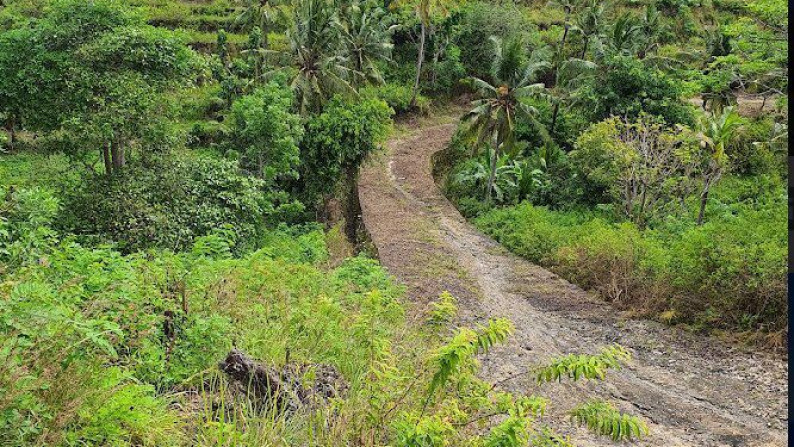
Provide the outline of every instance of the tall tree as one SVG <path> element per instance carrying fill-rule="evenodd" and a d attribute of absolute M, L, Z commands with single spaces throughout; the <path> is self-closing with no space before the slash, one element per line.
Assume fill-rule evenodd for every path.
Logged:
<path fill-rule="evenodd" d="M 102 0 L 87 2 L 73 0 L 55 3 L 50 11 L 30 27 L 0 34 L 0 100 L 0 112 L 9 112 L 12 119 L 20 121 L 28 130 L 46 132 L 58 129 L 68 131 L 77 136 L 71 155 L 82 157 L 88 151 L 100 147 L 107 174 L 125 166 L 133 142 L 140 142 L 153 133 L 148 130 L 157 121 L 150 118 L 154 111 L 168 106 L 160 98 L 160 94 L 189 81 L 195 55 L 170 31 L 146 25 L 142 20 L 127 13 L 125 9 L 113 2 Z"/>
<path fill-rule="evenodd" d="M 701 146 L 705 153 L 701 157 L 701 171 L 702 185 L 699 198 L 700 202 L 697 224 L 702 226 L 705 216 L 705 212 L 711 187 L 720 179 L 728 164 L 728 158 L 726 154 L 726 147 L 734 137 L 736 132 L 743 122 L 732 107 L 725 107 L 718 115 L 716 111 L 703 115 L 699 121 L 702 141 Z"/>
<path fill-rule="evenodd" d="M 564 50 L 568 35 L 573 25 L 571 19 L 576 13 L 581 1 L 579 0 L 557 0 L 548 3 L 553 6 L 557 6 L 563 9 L 564 14 L 563 25 L 563 32 L 557 52 L 559 58 L 564 58 Z"/>
<path fill-rule="evenodd" d="M 356 85 L 369 81 L 382 83 L 383 79 L 378 66 L 378 62 L 389 60 L 393 46 L 390 39 L 395 26 L 389 26 L 386 21 L 385 11 L 369 0 L 360 1 L 356 0 L 349 7 L 342 17 L 341 26 L 342 37 L 345 50 L 345 56 L 353 71 L 353 79 Z"/>
<path fill-rule="evenodd" d="M 301 114 L 320 111 L 325 102 L 335 94 L 357 94 L 352 85 L 353 73 L 342 53 L 340 24 L 332 3 L 328 0 L 297 0 L 293 12 L 293 23 L 287 33 L 289 47 L 285 52 L 290 61 L 289 66 L 285 68 L 293 73 L 291 87 L 296 95 L 296 104 Z M 284 67 L 265 73 L 265 79 L 278 72 L 285 71 Z"/>
<path fill-rule="evenodd" d="M 571 58 L 561 63 L 555 73 L 555 80 L 554 87 L 549 91 L 551 100 L 553 104 L 552 119 L 549 130 L 552 135 L 556 127 L 560 106 L 575 97 L 575 93 L 578 92 L 578 88 L 585 77 L 593 75 L 597 66 L 595 63 L 581 59 Z"/>
<path fill-rule="evenodd" d="M 544 139 L 549 140 L 547 132 L 537 119 L 537 110 L 524 102 L 522 98 L 542 94 L 546 87 L 541 83 L 533 83 L 541 70 L 551 68 L 546 56 L 538 56 L 544 52 L 537 51 L 527 60 L 523 43 L 518 37 L 505 42 L 498 38 L 491 37 L 495 49 L 491 75 L 494 80 L 494 85 L 475 77 L 474 82 L 483 98 L 472 102 L 473 108 L 462 119 L 470 123 L 466 132 L 477 139 L 474 146 L 475 151 L 487 143 L 493 147 L 491 166 L 486 190 L 487 200 L 491 199 L 496 168 L 496 158 L 502 153 L 511 153 L 515 147 L 515 129 L 517 117 L 524 118 L 534 125 L 541 133 Z"/>
<path fill-rule="evenodd" d="M 278 0 L 245 0 L 245 4 L 242 12 L 235 19 L 235 23 L 249 32 L 255 28 L 260 28 L 262 35 L 260 42 L 261 48 L 267 50 L 269 46 L 268 34 L 272 31 L 274 26 L 279 19 L 285 20 L 287 16 L 285 6 L 281 4 Z"/>
<path fill-rule="evenodd" d="M 426 41 L 431 25 L 431 19 L 434 14 L 439 13 L 444 14 L 448 13 L 448 6 L 451 0 L 407 0 L 414 7 L 420 26 L 420 37 L 418 47 L 415 78 L 411 101 L 411 106 L 415 107 L 417 96 L 419 91 L 422 68 L 425 59 Z"/>
<path fill-rule="evenodd" d="M 599 46 L 603 47 L 605 42 L 605 50 L 610 52 L 613 55 L 618 55 L 633 56 L 641 47 L 643 38 L 642 33 L 642 27 L 632 15 L 627 12 L 617 17 L 602 37 L 604 42 L 598 41 Z"/>
<path fill-rule="evenodd" d="M 586 6 L 582 8 L 580 13 L 576 16 L 575 25 L 575 30 L 581 34 L 583 42 L 582 51 L 579 58 L 584 60 L 587 54 L 588 46 L 594 39 L 598 39 L 602 29 L 605 12 L 605 3 L 597 0 L 591 0 Z"/>

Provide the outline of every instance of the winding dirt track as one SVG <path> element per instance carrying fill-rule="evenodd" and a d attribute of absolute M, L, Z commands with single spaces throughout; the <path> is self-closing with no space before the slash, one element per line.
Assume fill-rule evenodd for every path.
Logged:
<path fill-rule="evenodd" d="M 651 321 L 626 319 L 618 311 L 546 270 L 512 255 L 467 223 L 437 188 L 431 173 L 431 156 L 446 146 L 454 130 L 454 124 L 415 126 L 408 136 L 389 141 L 385 152 L 370 160 L 361 172 L 359 191 L 364 223 L 383 265 L 407 287 L 413 313 L 420 316 L 426 304 L 446 289 L 458 298 L 462 324 L 469 325 L 496 317 L 510 318 L 517 330 L 507 343 L 482 358 L 481 376 L 508 391 L 540 394 L 552 400 L 544 421 L 579 445 L 612 445 L 571 424 L 564 413 L 578 403 L 595 396 L 612 402 L 621 409 L 646 418 L 651 432 L 638 445 L 661 446 L 786 446 L 788 404 L 787 363 L 771 354 L 746 352 L 715 339 L 695 336 Z M 634 357 L 628 368 L 609 374 L 604 382 L 554 383 L 538 388 L 530 376 L 519 373 L 554 356 L 570 353 L 593 352 L 615 342 L 630 350 Z"/>

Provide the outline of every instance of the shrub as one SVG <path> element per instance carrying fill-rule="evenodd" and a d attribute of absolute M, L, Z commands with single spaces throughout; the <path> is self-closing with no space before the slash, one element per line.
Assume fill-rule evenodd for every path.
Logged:
<path fill-rule="evenodd" d="M 663 118 L 668 125 L 680 124 L 695 125 L 691 106 L 681 101 L 681 91 L 678 82 L 660 70 L 647 67 L 643 62 L 632 57 L 616 56 L 599 64 L 598 74 L 584 86 L 581 95 L 582 99 L 580 110 L 594 121 L 599 121 L 614 115 L 634 119 L 643 112 Z"/>
<path fill-rule="evenodd" d="M 418 113 L 423 115 L 429 113 L 430 100 L 426 97 L 420 94 L 416 97 L 416 106 L 411 106 L 412 88 L 407 85 L 392 83 L 388 83 L 384 85 L 375 87 L 370 86 L 363 89 L 361 94 L 366 97 L 373 97 L 384 101 L 394 112 L 396 116 L 403 116 L 412 113 Z"/>
<path fill-rule="evenodd" d="M 210 234 L 212 230 L 230 224 L 236 235 L 236 253 L 256 246 L 264 231 L 268 219 L 283 211 L 300 210 L 299 205 L 292 202 L 282 193 L 262 190 L 266 182 L 239 173 L 235 163 L 208 157 L 170 157 L 160 160 L 154 165 L 131 165 L 123 172 L 110 176 L 98 175 L 87 178 L 81 187 L 69 192 L 64 199 L 63 211 L 58 219 L 60 228 L 79 236 L 81 240 L 96 242 L 115 242 L 122 251 L 131 252 L 151 247 L 181 250 L 191 247 L 195 238 Z"/>
<path fill-rule="evenodd" d="M 606 191 L 612 203 L 620 207 L 621 213 L 640 225 L 644 225 L 649 217 L 657 216 L 664 212 L 677 214 L 679 206 L 695 189 L 696 175 L 699 171 L 698 167 L 710 159 L 708 153 L 697 151 L 698 145 L 694 133 L 685 128 L 670 130 L 643 113 L 635 122 L 614 117 L 595 124 L 577 138 L 575 150 L 570 153 L 570 160 L 577 168 L 579 174 L 588 184 L 588 191 Z"/>
<path fill-rule="evenodd" d="M 212 373 L 233 343 L 263 363 L 283 365 L 288 357 L 298 364 L 321 362 L 337 366 L 351 387 L 353 407 L 369 396 L 372 366 L 384 363 L 389 344 L 402 324 L 402 309 L 397 299 L 402 292 L 375 261 L 357 257 L 336 270 L 325 271 L 303 261 L 316 255 L 304 253 L 325 251 L 321 230 L 283 228 L 269 237 L 265 248 L 238 259 L 218 258 L 192 253 L 151 252 L 124 256 L 108 247 L 87 249 L 68 241 L 50 249 L 47 263 L 34 263 L 7 276 L 0 289 L 0 442 L 4 445 L 182 445 L 197 427 L 204 427 L 211 402 L 205 412 L 177 409 L 169 404 L 182 401 L 181 392 L 202 389 L 208 400 L 225 399 L 216 386 L 220 379 Z M 301 432 L 276 421 L 274 436 L 302 436 Z M 303 260 L 290 259 L 300 252 Z"/>
<path fill-rule="evenodd" d="M 785 274 L 786 242 L 783 230 L 786 218 L 784 194 L 780 185 L 759 202 L 725 195 L 724 191 L 740 189 L 734 185 L 714 190 L 713 201 L 727 200 L 715 207 L 715 216 L 702 226 L 695 225 L 690 216 L 665 219 L 657 228 L 641 231 L 632 223 L 614 224 L 590 214 L 554 211 L 526 204 L 490 211 L 474 220 L 476 225 L 512 251 L 532 261 L 548 267 L 567 279 L 594 290 L 620 306 L 653 312 L 672 311 L 676 321 L 691 323 L 700 328 L 721 327 L 745 330 L 756 329 L 775 331 L 786 326 L 786 278 Z"/>
<path fill-rule="evenodd" d="M 770 118 L 766 117 L 752 121 L 738 129 L 734 138 L 726 147 L 726 151 L 730 160 L 732 172 L 743 175 L 783 174 L 782 169 L 785 164 L 783 160 L 782 151 L 775 151 L 773 146 L 766 143 L 775 136 L 774 132 L 775 122 Z"/>
<path fill-rule="evenodd" d="M 306 136 L 301 145 L 300 196 L 304 203 L 310 204 L 316 209 L 342 185 L 344 199 L 345 233 L 349 240 L 355 240 L 358 227 L 358 219 L 360 207 L 358 203 L 357 180 L 359 167 L 367 155 L 375 151 L 386 136 L 391 123 L 391 116 L 393 112 L 384 101 L 374 98 L 361 98 L 354 100 L 347 100 L 340 96 L 336 96 L 325 105 L 323 112 L 310 118 L 306 125 Z"/>
<path fill-rule="evenodd" d="M 0 204 L 0 261 L 12 268 L 31 262 L 37 261 L 45 254 L 55 241 L 55 233 L 51 228 L 53 220 L 58 212 L 59 206 L 57 199 L 47 190 L 36 187 L 28 188 L 0 187 L 0 194 L 3 198 Z"/>
<path fill-rule="evenodd" d="M 232 109 L 233 120 L 231 146 L 241 153 L 240 166 L 264 180 L 269 188 L 276 187 L 280 180 L 297 178 L 297 166 L 299 162 L 299 152 L 298 145 L 303 135 L 303 127 L 299 116 L 291 112 L 293 95 L 291 91 L 274 81 L 248 95 L 241 97 L 234 102 Z"/>

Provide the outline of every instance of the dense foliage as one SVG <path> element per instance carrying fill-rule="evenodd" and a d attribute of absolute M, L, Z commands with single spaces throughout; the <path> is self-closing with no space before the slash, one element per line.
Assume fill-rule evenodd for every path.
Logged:
<path fill-rule="evenodd" d="M 464 214 L 513 251 L 553 270 L 625 308 L 700 328 L 785 331 L 785 163 L 781 144 L 787 140 L 787 94 L 780 86 L 787 85 L 784 3 L 764 0 L 735 8 L 721 2 L 707 5 L 573 1 L 554 3 L 560 14 L 533 18 L 539 29 L 518 29 L 507 19 L 503 28 L 480 25 L 493 33 L 490 54 L 480 46 L 480 60 L 492 60 L 492 70 L 469 69 L 481 91 L 447 154 L 446 191 Z M 522 74 L 543 82 L 518 101 L 511 96 L 512 81 L 499 74 L 523 65 Z M 500 13 L 496 7 L 490 13 L 477 12 L 478 21 Z M 768 39 L 768 52 L 759 52 L 758 39 Z M 488 83 L 477 77 L 488 72 Z M 501 42 L 525 42 L 522 47 Z"/>
<path fill-rule="evenodd" d="M 394 115 L 408 121 L 452 98 L 475 99 L 448 154 L 447 192 L 468 218 L 511 250 L 601 294 L 618 307 L 698 329 L 786 331 L 783 149 L 787 143 L 787 16 L 782 1 L 532 1 L 523 3 L 440 0 L 207 0 L 0 0 L 0 444 L 13 446 L 350 445 L 402 447 L 572 445 L 540 420 L 550 402 L 535 394 L 508 393 L 478 379 L 478 357 L 511 337 L 513 324 L 500 318 L 472 327 L 458 327 L 456 298 L 446 292 L 424 310 L 404 301 L 402 289 L 367 255 L 348 256 L 361 247 L 356 182 L 360 166 L 387 138 Z M 331 374 L 345 384 L 324 402 L 289 408 L 222 373 L 218 365 L 234 347 L 269 369 L 277 368 L 301 395 Z M 595 354 L 565 355 L 519 373 L 539 381 L 599 380 L 631 360 L 617 345 Z M 568 408 L 573 423 L 616 441 L 641 438 L 649 430 L 644 421 L 599 400 Z M 334 216 L 333 204 L 342 201 L 343 216 Z"/>

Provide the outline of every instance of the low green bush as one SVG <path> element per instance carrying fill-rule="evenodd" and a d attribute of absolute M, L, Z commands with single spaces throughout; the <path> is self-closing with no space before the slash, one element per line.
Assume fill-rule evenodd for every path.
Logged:
<path fill-rule="evenodd" d="M 166 248 L 179 251 L 190 247 L 195 238 L 210 234 L 212 230 L 228 225 L 232 226 L 236 235 L 235 251 L 239 253 L 256 247 L 269 221 L 288 217 L 303 208 L 284 194 L 271 190 L 264 190 L 264 181 L 240 173 L 236 163 L 211 157 L 185 157 L 176 156 L 162 158 L 152 165 L 132 164 L 113 176 L 98 175 L 87 178 L 80 187 L 67 192 L 63 199 L 62 211 L 58 219 L 58 229 L 78 236 L 80 240 L 91 242 L 115 242 L 120 250 L 127 253 L 152 247 Z"/>
<path fill-rule="evenodd" d="M 761 200 L 737 193 L 740 184 L 752 192 L 752 180 L 733 179 L 731 184 L 716 189 L 711 199 L 715 204 L 709 220 L 702 226 L 695 226 L 693 216 L 671 217 L 651 229 L 641 231 L 631 223 L 614 223 L 587 213 L 552 211 L 525 203 L 517 206 L 492 210 L 475 219 L 478 227 L 517 254 L 553 270 L 569 280 L 596 291 L 619 306 L 656 313 L 665 312 L 668 319 L 691 324 L 697 328 L 719 328 L 777 331 L 786 327 L 786 241 L 785 237 L 786 203 L 782 185 L 768 189 Z"/>
<path fill-rule="evenodd" d="M 423 115 L 429 113 L 430 99 L 418 93 L 415 106 L 411 106 L 412 88 L 406 85 L 393 83 L 388 83 L 381 86 L 369 86 L 362 89 L 361 94 L 367 97 L 373 97 L 384 101 L 390 107 L 394 110 L 396 116 L 403 116 L 412 113 L 418 113 Z"/>
<path fill-rule="evenodd" d="M 27 188 L 4 187 L 0 186 L 0 228 L 0 273 L 6 268 L 14 268 L 38 258 L 51 247 L 55 237 L 55 232 L 50 228 L 59 209 L 59 204 L 52 192 L 46 189 L 37 187 Z"/>

